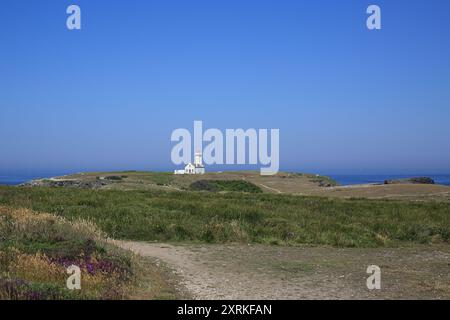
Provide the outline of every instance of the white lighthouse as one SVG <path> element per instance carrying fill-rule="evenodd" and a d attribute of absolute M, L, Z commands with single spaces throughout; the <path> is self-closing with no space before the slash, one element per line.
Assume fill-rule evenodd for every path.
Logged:
<path fill-rule="evenodd" d="M 195 153 L 195 157 L 194 164 L 196 167 L 199 166 L 203 166 L 202 161 L 202 153 L 198 151 Z"/>
<path fill-rule="evenodd" d="M 189 163 L 186 165 L 184 170 L 175 170 L 174 174 L 205 174 L 205 168 L 202 161 L 202 153 L 199 151 L 195 152 L 194 163 L 195 164 Z"/>
<path fill-rule="evenodd" d="M 202 153 L 199 151 L 198 150 L 195 154 L 194 164 L 195 168 L 195 174 L 204 174 L 205 172 L 205 168 L 202 162 Z"/>

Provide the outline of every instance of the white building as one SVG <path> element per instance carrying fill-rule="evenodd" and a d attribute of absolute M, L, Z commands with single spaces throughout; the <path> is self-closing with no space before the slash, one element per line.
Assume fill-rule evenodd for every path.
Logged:
<path fill-rule="evenodd" d="M 184 170 L 176 170 L 175 169 L 174 174 L 204 174 L 205 172 L 205 168 L 202 162 L 202 153 L 198 151 L 198 152 L 195 153 L 195 157 L 194 164 L 190 163 L 189 163 L 185 166 Z"/>

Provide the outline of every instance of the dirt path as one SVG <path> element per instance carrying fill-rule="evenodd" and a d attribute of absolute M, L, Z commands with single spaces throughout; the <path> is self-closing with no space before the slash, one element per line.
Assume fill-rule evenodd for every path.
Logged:
<path fill-rule="evenodd" d="M 280 194 L 283 192 L 279 190 L 265 185 L 263 184 L 261 184 L 259 185 L 265 188 L 275 192 L 279 194 Z"/>
<path fill-rule="evenodd" d="M 189 245 L 177 246 L 162 244 L 135 242 L 117 242 L 120 246 L 142 255 L 157 258 L 169 266 L 183 279 L 181 285 L 189 291 L 194 298 L 199 299 L 376 299 L 384 298 L 393 299 L 450 299 L 450 248 L 442 246 L 420 246 L 412 248 L 382 249 L 340 249 L 324 247 L 289 247 L 234 245 Z M 382 273 L 382 289 L 378 291 L 369 291 L 366 286 L 366 268 L 372 264 L 380 266 Z"/>

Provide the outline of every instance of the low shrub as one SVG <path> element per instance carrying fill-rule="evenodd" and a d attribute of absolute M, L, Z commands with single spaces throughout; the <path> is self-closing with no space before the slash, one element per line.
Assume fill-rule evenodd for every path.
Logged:
<path fill-rule="evenodd" d="M 202 191 L 217 192 L 221 191 L 234 192 L 257 193 L 262 193 L 262 189 L 250 182 L 241 180 L 199 180 L 194 182 L 190 186 L 190 190 L 197 191 Z"/>

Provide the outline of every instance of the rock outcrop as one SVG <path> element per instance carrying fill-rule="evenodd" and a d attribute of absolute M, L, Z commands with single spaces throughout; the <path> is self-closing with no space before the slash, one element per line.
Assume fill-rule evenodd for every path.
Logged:
<path fill-rule="evenodd" d="M 82 180 L 67 180 L 45 179 L 41 179 L 37 180 L 33 180 L 22 184 L 19 186 L 32 187 L 62 187 L 71 188 L 92 189 L 99 189 L 111 183 L 110 181 L 104 180 L 80 181 Z"/>
<path fill-rule="evenodd" d="M 432 179 L 428 177 L 416 177 L 412 178 L 400 179 L 390 180 L 386 180 L 385 179 L 384 184 L 435 184 L 435 181 Z"/>

